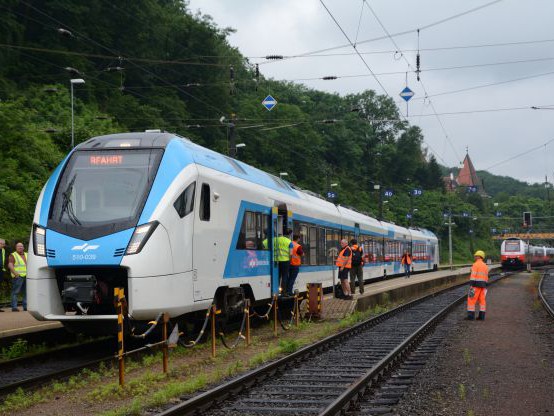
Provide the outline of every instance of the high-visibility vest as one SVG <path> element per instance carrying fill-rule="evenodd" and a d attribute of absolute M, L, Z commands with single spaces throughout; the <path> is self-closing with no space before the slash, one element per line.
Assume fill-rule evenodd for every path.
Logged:
<path fill-rule="evenodd" d="M 6 271 L 5 264 L 6 260 L 5 256 L 6 252 L 5 249 L 2 249 L 1 252 L 2 252 L 1 256 L 2 262 L 1 269 L 2 271 Z"/>
<path fill-rule="evenodd" d="M 352 252 L 352 250 L 347 246 L 341 250 L 336 260 L 336 266 L 341 267 L 347 268 L 351 268 Z M 344 254 L 347 249 L 350 251 L 350 255 L 348 257 Z"/>
<path fill-rule="evenodd" d="M 293 246 L 291 259 L 290 264 L 293 266 L 300 266 L 301 264 L 301 257 L 297 252 L 298 248 L 302 246 L 301 245 L 294 241 L 292 241 Z"/>
<path fill-rule="evenodd" d="M 275 249 L 276 253 L 275 257 L 277 262 L 286 262 L 290 261 L 290 250 L 291 240 L 284 236 L 280 236 L 275 239 Z"/>
<path fill-rule="evenodd" d="M 412 263 L 412 259 L 410 255 L 408 254 L 405 255 L 404 254 L 401 260 L 401 264 L 406 264 L 411 265 Z"/>
<path fill-rule="evenodd" d="M 488 280 L 488 266 L 484 263 L 482 259 L 477 259 L 474 263 L 471 268 L 471 272 L 470 279 L 472 286 L 481 287 L 486 287 Z"/>
<path fill-rule="evenodd" d="M 24 259 L 16 252 L 13 252 L 12 255 L 13 256 L 15 261 L 14 266 L 14 270 L 18 273 L 20 277 L 26 277 L 27 273 L 27 266 Z M 28 257 L 27 252 L 24 253 L 25 259 L 29 258 Z M 16 277 L 13 272 L 12 274 L 11 272 L 12 277 L 14 278 Z"/>

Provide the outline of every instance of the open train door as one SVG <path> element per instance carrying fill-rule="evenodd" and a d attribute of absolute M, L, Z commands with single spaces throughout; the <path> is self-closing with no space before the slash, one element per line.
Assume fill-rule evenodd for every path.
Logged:
<path fill-rule="evenodd" d="M 272 261 L 271 268 L 271 291 L 272 295 L 276 294 L 280 294 L 279 267 L 277 257 L 275 239 L 280 236 L 285 235 L 285 230 L 292 230 L 292 213 L 287 208 L 286 203 L 280 203 L 276 201 L 274 207 L 272 207 L 271 224 L 272 222 L 271 231 L 272 242 L 271 247 L 271 257 Z"/>

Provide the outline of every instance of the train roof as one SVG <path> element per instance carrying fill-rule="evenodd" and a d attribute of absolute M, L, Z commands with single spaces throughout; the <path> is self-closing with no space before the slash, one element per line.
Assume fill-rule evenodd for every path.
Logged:
<path fill-rule="evenodd" d="M 312 208 L 330 219 L 333 212 L 339 213 L 343 219 L 344 225 L 350 228 L 357 222 L 362 232 L 367 231 L 371 233 L 386 234 L 397 234 L 405 237 L 412 236 L 431 238 L 437 238 L 431 231 L 420 229 L 409 229 L 385 222 L 381 222 L 365 213 L 358 212 L 354 209 L 336 205 L 326 200 L 322 197 L 310 191 L 300 189 L 276 176 L 237 160 L 194 143 L 188 139 L 175 134 L 156 130 L 151 130 L 144 132 L 118 133 L 94 137 L 78 145 L 74 150 L 88 150 L 148 148 L 167 148 L 173 146 L 172 151 L 185 151 L 194 163 L 258 184 L 293 197 L 299 201 L 307 201 Z"/>

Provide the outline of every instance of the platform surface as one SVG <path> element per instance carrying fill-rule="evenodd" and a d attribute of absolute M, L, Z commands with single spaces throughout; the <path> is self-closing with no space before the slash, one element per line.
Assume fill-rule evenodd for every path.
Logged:
<path fill-rule="evenodd" d="M 29 313 L 25 311 L 24 312 L 20 306 L 20 312 L 12 312 L 10 308 L 1 308 L 5 312 L 0 313 L 0 338 L 22 334 L 31 332 L 35 332 L 53 328 L 58 328 L 62 326 L 60 322 L 44 321 L 38 321 Z"/>
<path fill-rule="evenodd" d="M 364 294 L 359 294 L 359 288 L 356 286 L 356 292 L 353 297 L 353 300 L 346 300 L 334 298 L 332 292 L 324 295 L 322 310 L 322 319 L 342 319 L 356 310 L 356 306 L 357 300 L 361 297 L 366 297 L 385 292 L 401 287 L 451 276 L 456 276 L 465 275 L 469 280 L 470 267 L 463 267 L 455 270 L 442 270 L 434 272 L 428 272 L 417 274 L 413 274 L 409 279 L 402 276 L 391 277 L 385 280 L 376 282 L 366 283 L 364 287 Z M 492 264 L 489 269 L 500 266 Z"/>

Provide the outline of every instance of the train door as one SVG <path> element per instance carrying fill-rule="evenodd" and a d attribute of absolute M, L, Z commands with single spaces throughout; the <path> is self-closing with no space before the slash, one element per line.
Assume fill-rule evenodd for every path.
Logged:
<path fill-rule="evenodd" d="M 292 213 L 287 208 L 286 204 L 280 202 L 278 205 L 273 207 L 272 210 L 271 224 L 272 242 L 276 238 L 283 235 L 290 237 L 287 232 L 288 230 L 292 230 L 293 226 L 292 219 Z M 279 265 L 277 260 L 276 245 L 275 243 L 271 245 L 271 256 L 272 260 L 271 271 L 271 295 L 280 294 Z"/>
<path fill-rule="evenodd" d="M 270 235 L 268 237 L 272 243 L 270 244 L 271 272 L 271 295 L 279 294 L 279 271 L 274 240 L 278 237 L 279 233 L 278 233 L 280 221 L 279 220 L 278 207 L 272 207 L 271 216 L 271 220 Z"/>

